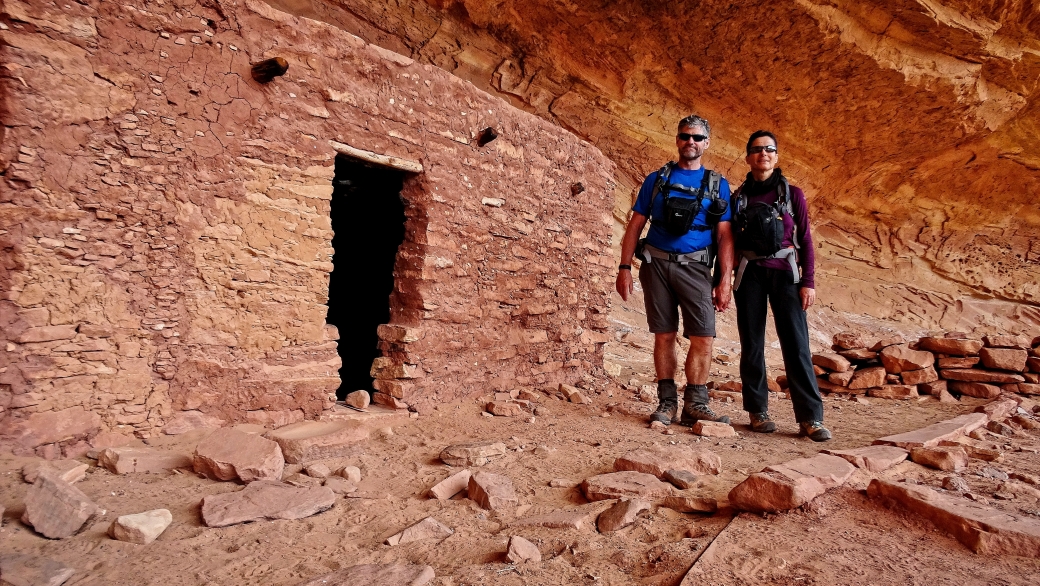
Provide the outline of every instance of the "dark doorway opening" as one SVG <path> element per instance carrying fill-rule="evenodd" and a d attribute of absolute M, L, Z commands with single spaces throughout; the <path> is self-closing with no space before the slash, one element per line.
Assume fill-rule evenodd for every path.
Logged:
<path fill-rule="evenodd" d="M 379 356 L 377 326 L 389 322 L 390 316 L 389 298 L 394 286 L 393 272 L 398 248 L 404 239 L 405 229 L 404 203 L 400 195 L 405 177 L 404 171 L 370 165 L 345 156 L 338 156 L 335 161 L 334 189 L 331 204 L 331 224 L 333 231 L 334 269 L 330 276 L 327 323 L 337 326 L 340 336 L 338 351 L 342 361 L 340 372 L 341 384 L 337 393 L 339 400 L 355 390 L 371 390 L 373 380 L 369 373 L 373 360 Z"/>

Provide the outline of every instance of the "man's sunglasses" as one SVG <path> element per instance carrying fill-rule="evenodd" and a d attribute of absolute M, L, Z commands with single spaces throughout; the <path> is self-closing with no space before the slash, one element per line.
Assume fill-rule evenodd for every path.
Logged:
<path fill-rule="evenodd" d="M 763 152 L 770 153 L 776 153 L 777 150 L 776 146 L 770 145 L 764 146 L 753 146 L 748 149 L 748 154 L 758 154 Z"/>
<path fill-rule="evenodd" d="M 685 142 L 691 140 L 691 139 L 696 142 L 702 142 L 708 138 L 708 136 L 699 134 L 677 133 L 677 138 Z"/>

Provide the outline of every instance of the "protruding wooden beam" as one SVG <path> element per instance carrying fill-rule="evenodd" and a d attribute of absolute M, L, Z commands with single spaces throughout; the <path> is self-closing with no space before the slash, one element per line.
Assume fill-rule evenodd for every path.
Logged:
<path fill-rule="evenodd" d="M 330 140 L 329 142 L 333 149 L 341 154 L 352 157 L 377 165 L 392 168 L 411 173 L 422 173 L 424 169 L 420 162 L 387 155 L 383 155 L 369 151 L 358 149 L 349 145 Z"/>

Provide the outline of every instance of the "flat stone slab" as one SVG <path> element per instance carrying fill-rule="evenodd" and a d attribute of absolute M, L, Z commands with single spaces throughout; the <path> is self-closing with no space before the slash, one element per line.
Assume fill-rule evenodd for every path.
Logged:
<path fill-rule="evenodd" d="M 487 441 L 453 445 L 444 448 L 440 454 L 440 458 L 446 465 L 459 467 L 482 466 L 490 462 L 492 458 L 503 456 L 506 452 L 506 447 L 503 442 Z"/>
<path fill-rule="evenodd" d="M 996 384 L 1011 383 L 1020 383 L 1025 381 L 1023 376 L 1016 374 L 999 372 L 977 369 L 944 369 L 940 371 L 940 376 L 947 380 L 971 382 L 998 383 Z"/>
<path fill-rule="evenodd" d="M 503 475 L 484 472 L 477 472 L 470 477 L 468 487 L 468 497 L 484 509 L 497 510 L 511 506 L 515 506 L 519 504 L 511 479 Z"/>
<path fill-rule="evenodd" d="M 840 457 L 857 467 L 875 473 L 879 473 L 907 459 L 909 452 L 899 447 L 888 445 L 874 445 L 850 450 L 823 450 L 822 453 Z"/>
<path fill-rule="evenodd" d="M 691 429 L 692 433 L 699 436 L 710 437 L 735 437 L 738 435 L 731 425 L 724 423 L 711 421 L 699 420 L 694 423 Z"/>
<path fill-rule="evenodd" d="M 177 468 L 193 468 L 193 458 L 186 454 L 152 448 L 130 447 L 105 448 L 98 455 L 98 465 L 105 468 L 115 474 L 142 473 L 164 473 Z"/>
<path fill-rule="evenodd" d="M 977 355 L 983 346 L 983 342 L 979 340 L 938 337 L 926 337 L 920 339 L 918 345 L 919 349 L 947 355 L 960 356 Z"/>
<path fill-rule="evenodd" d="M 600 533 L 607 533 L 616 531 L 629 526 L 635 522 L 639 513 L 650 509 L 651 503 L 637 499 L 622 499 L 600 514 L 597 520 L 597 527 Z"/>
<path fill-rule="evenodd" d="M 972 397 L 987 399 L 993 399 L 997 397 L 1001 394 L 1001 388 L 995 385 L 981 382 L 971 382 L 952 380 L 948 382 L 948 390 Z"/>
<path fill-rule="evenodd" d="M 715 513 L 718 509 L 718 504 L 715 498 L 697 496 L 686 494 L 679 494 L 667 497 L 657 502 L 659 506 L 671 509 L 681 513 Z"/>
<path fill-rule="evenodd" d="M 1027 360 L 1029 355 L 1026 349 L 997 348 L 983 348 L 980 352 L 980 357 L 982 364 L 985 368 L 1018 372 L 1022 372 L 1026 370 Z"/>
<path fill-rule="evenodd" d="M 893 374 L 899 374 L 904 371 L 914 371 L 932 367 L 935 361 L 935 357 L 930 351 L 912 350 L 908 347 L 903 345 L 894 345 L 885 348 L 880 352 L 879 357 L 887 372 Z"/>
<path fill-rule="evenodd" d="M 886 380 L 886 372 L 884 367 L 880 366 L 875 366 L 857 369 L 847 385 L 850 390 L 859 390 L 880 387 L 884 385 Z"/>
<path fill-rule="evenodd" d="M 93 518 L 100 512 L 98 506 L 83 492 L 57 477 L 44 473 L 39 475 L 32 487 L 29 488 L 24 501 L 25 510 L 22 516 L 22 522 L 32 526 L 35 531 L 51 539 L 59 539 L 69 537 L 77 533 Z"/>
<path fill-rule="evenodd" d="M 802 458 L 767 467 L 761 472 L 753 474 L 729 492 L 729 502 L 738 509 L 759 513 L 784 511 L 801 506 L 827 491 L 844 483 L 855 470 L 854 466 L 842 458 L 825 454 L 821 454 L 810 458 Z"/>
<path fill-rule="evenodd" d="M 819 353 L 812 356 L 812 364 L 819 366 L 833 372 L 845 372 L 851 368 L 851 363 L 844 357 L 834 353 Z"/>
<path fill-rule="evenodd" d="M 659 480 L 655 475 L 633 471 L 622 471 L 594 476 L 587 479 L 581 485 L 582 490 L 588 500 L 597 501 L 612 499 L 633 498 L 654 502 L 677 493 L 676 489 L 670 484 Z"/>
<path fill-rule="evenodd" d="M 984 414 L 992 421 L 1005 419 L 1015 412 L 1018 407 L 1018 401 L 1014 399 L 1007 398 L 1003 399 L 997 399 L 983 405 L 977 407 L 973 412 Z"/>
<path fill-rule="evenodd" d="M 74 460 L 53 460 L 51 461 L 36 461 L 25 465 L 22 470 L 23 480 L 29 484 L 33 484 L 39 476 L 42 471 L 58 477 L 68 483 L 73 484 L 84 478 L 89 467 L 87 464 Z"/>
<path fill-rule="evenodd" d="M 424 565 L 403 564 L 399 565 L 381 564 L 365 564 L 339 570 L 302 583 L 298 586 L 426 586 L 434 579 L 435 573 L 432 567 Z"/>
<path fill-rule="evenodd" d="M 616 459 L 614 463 L 614 470 L 618 472 L 627 471 L 640 472 L 653 475 L 658 478 L 663 478 L 667 470 L 684 470 L 697 474 L 719 474 L 721 469 L 721 458 L 716 454 L 708 450 L 694 448 L 678 445 L 669 445 L 665 446 L 653 446 L 632 451 Z"/>
<path fill-rule="evenodd" d="M 672 484 L 677 488 L 682 489 L 687 489 L 694 488 L 698 483 L 698 479 L 696 475 L 691 472 L 684 470 L 677 470 L 671 469 L 665 471 L 665 474 L 660 478 Z"/>
<path fill-rule="evenodd" d="M 602 511 L 611 506 L 612 502 L 608 500 L 590 503 L 571 510 L 560 510 L 549 513 L 525 517 L 511 523 L 509 527 L 540 527 L 556 529 L 576 529 L 581 530 L 594 528 L 596 519 Z"/>
<path fill-rule="evenodd" d="M 341 457 L 347 454 L 351 446 L 368 438 L 371 433 L 371 428 L 356 421 L 346 420 L 337 421 L 302 421 L 288 425 L 267 433 L 265 437 L 279 445 L 286 462 L 300 464 L 316 460 Z"/>
<path fill-rule="evenodd" d="M 939 528 L 953 535 L 956 539 L 976 553 L 995 555 L 1010 555 L 1036 558 L 1040 556 L 1040 521 L 998 510 L 957 496 L 945 495 L 920 485 L 911 485 L 875 479 L 868 485 L 867 496 L 890 504 L 895 503 L 926 519 Z"/>
<path fill-rule="evenodd" d="M 469 480 L 472 474 L 469 470 L 463 470 L 446 478 L 435 485 L 430 489 L 429 493 L 431 497 L 441 500 L 449 499 L 459 493 L 468 489 Z"/>
<path fill-rule="evenodd" d="M 52 559 L 26 554 L 10 553 L 0 555 L 0 576 L 5 584 L 9 584 L 13 586 L 59 586 L 64 583 L 75 574 L 75 569 Z"/>
<path fill-rule="evenodd" d="M 168 509 L 158 509 L 136 514 L 124 515 L 117 518 L 110 527 L 108 535 L 117 540 L 139 544 L 149 544 L 161 535 L 172 522 L 172 515 Z"/>
<path fill-rule="evenodd" d="M 178 412 L 162 429 L 164 434 L 169 435 L 180 435 L 197 429 L 214 428 L 222 427 L 226 422 L 219 417 L 208 415 L 196 410 Z"/>
<path fill-rule="evenodd" d="M 918 394 L 916 386 L 906 385 L 886 385 L 876 388 L 872 388 L 868 390 L 868 395 L 874 398 L 900 400 L 909 400 L 913 398 L 917 398 Z"/>
<path fill-rule="evenodd" d="M 308 517 L 331 508 L 335 502 L 336 496 L 330 488 L 322 486 L 306 487 L 297 487 L 270 480 L 258 480 L 235 492 L 208 496 L 203 499 L 201 509 L 203 521 L 208 527 L 220 527 L 263 519 L 298 519 Z"/>
<path fill-rule="evenodd" d="M 395 546 L 425 539 L 443 539 L 448 537 L 454 533 L 454 530 L 442 524 L 432 517 L 427 517 L 421 521 L 386 539 L 384 543 L 391 546 Z"/>
<path fill-rule="evenodd" d="M 280 479 L 284 468 L 284 459 L 279 445 L 275 442 L 256 435 L 229 428 L 223 428 L 215 431 L 197 445 L 193 465 L 195 471 L 212 479 L 225 481 L 239 479 L 245 482 L 267 479 Z"/>
<path fill-rule="evenodd" d="M 952 419 L 936 423 L 917 430 L 883 437 L 874 441 L 873 445 L 894 445 L 908 450 L 914 447 L 929 446 L 936 446 L 941 441 L 965 434 L 986 424 L 988 417 L 981 413 L 972 413 L 959 416 Z"/>

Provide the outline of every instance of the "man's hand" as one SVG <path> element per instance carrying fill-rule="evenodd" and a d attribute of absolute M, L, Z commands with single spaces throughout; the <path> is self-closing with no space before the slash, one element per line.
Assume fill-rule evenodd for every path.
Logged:
<path fill-rule="evenodd" d="M 804 288 L 800 288 L 800 296 L 803 310 L 806 310 L 815 303 L 816 297 L 815 290 L 812 288 L 806 288 L 802 287 Z"/>
<path fill-rule="evenodd" d="M 632 274 L 630 269 L 624 269 L 619 271 L 616 281 L 616 289 L 624 301 L 627 301 L 629 296 L 634 291 Z"/>
<path fill-rule="evenodd" d="M 712 293 L 715 310 L 719 312 L 725 312 L 728 308 L 730 304 L 732 292 L 732 285 L 723 278 L 719 285 L 714 288 Z"/>

